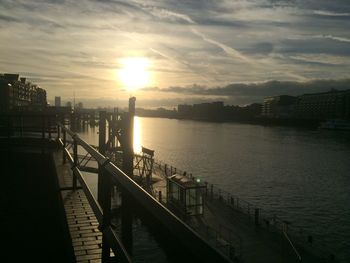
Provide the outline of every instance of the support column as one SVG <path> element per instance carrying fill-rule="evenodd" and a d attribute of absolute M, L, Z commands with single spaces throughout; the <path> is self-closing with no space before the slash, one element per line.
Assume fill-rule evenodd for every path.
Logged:
<path fill-rule="evenodd" d="M 122 132 L 123 163 L 123 170 L 129 177 L 133 177 L 133 160 L 134 156 L 133 145 L 134 120 L 135 110 L 135 105 L 136 97 L 129 98 L 129 113 L 124 115 L 123 121 Z M 122 241 L 126 249 L 131 256 L 132 254 L 133 241 L 132 224 L 132 213 L 133 205 L 131 197 L 129 193 L 124 190 L 122 192 Z"/>
<path fill-rule="evenodd" d="M 110 223 L 111 211 L 111 183 L 109 179 L 109 175 L 106 172 L 103 166 L 99 164 L 98 171 L 98 201 L 102 209 L 103 213 L 103 222 L 99 227 L 102 232 Z M 99 152 L 103 155 L 105 155 L 106 149 L 106 117 L 107 115 L 105 111 L 101 111 L 99 114 Z M 110 262 L 110 247 L 107 241 L 105 234 L 102 234 L 102 263 Z"/>

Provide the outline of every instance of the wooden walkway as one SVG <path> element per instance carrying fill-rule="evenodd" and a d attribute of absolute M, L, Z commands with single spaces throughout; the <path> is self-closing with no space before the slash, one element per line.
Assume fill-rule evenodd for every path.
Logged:
<path fill-rule="evenodd" d="M 102 234 L 98 229 L 98 222 L 93 212 L 83 191 L 84 190 L 61 190 L 61 194 L 64 205 L 66 217 L 77 263 L 78 262 L 84 263 L 101 262 L 102 244 Z M 72 172 L 69 163 L 62 164 L 62 151 L 54 152 L 54 156 L 60 189 L 72 186 Z"/>

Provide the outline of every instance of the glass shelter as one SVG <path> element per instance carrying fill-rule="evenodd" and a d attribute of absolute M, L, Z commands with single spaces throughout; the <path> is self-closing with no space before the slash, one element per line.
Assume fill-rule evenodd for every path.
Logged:
<path fill-rule="evenodd" d="M 175 174 L 167 178 L 167 199 L 169 205 L 177 212 L 185 216 L 199 215 L 203 215 L 203 192 L 205 191 L 206 185 L 201 183 L 199 179 L 195 180 L 179 174 Z"/>

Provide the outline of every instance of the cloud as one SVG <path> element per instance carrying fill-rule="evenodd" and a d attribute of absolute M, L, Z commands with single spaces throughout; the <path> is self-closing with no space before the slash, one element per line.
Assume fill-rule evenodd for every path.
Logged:
<path fill-rule="evenodd" d="M 238 51 L 231 47 L 212 39 L 200 32 L 194 28 L 191 28 L 192 32 L 196 35 L 200 37 L 205 41 L 214 45 L 222 49 L 225 53 L 234 58 L 237 58 L 245 62 L 247 62 L 251 63 L 251 60 L 250 60 L 245 56 Z"/>
<path fill-rule="evenodd" d="M 350 17 L 350 13 L 340 13 L 328 11 L 318 10 L 314 10 L 313 13 L 317 15 L 325 16 L 336 17 Z"/>
<path fill-rule="evenodd" d="M 315 36 L 315 38 L 319 38 L 330 39 L 342 42 L 345 42 L 350 43 L 350 38 L 343 37 L 339 37 L 331 35 L 317 35 L 319 36 Z"/>
<path fill-rule="evenodd" d="M 149 87 L 142 90 L 146 91 L 172 93 L 181 94 L 201 96 L 205 96 L 210 99 L 213 96 L 218 96 L 224 98 L 228 101 L 234 102 L 238 104 L 243 103 L 262 102 L 264 97 L 282 95 L 292 95 L 296 96 L 308 93 L 325 92 L 334 89 L 342 90 L 349 89 L 350 85 L 350 79 L 344 79 L 340 80 L 316 80 L 304 82 L 295 82 L 271 81 L 259 83 L 251 83 L 247 84 L 243 83 L 231 84 L 221 87 L 208 88 L 208 87 L 197 85 L 187 87 L 173 86 L 165 89 L 161 89 L 157 87 Z"/>
<path fill-rule="evenodd" d="M 20 22 L 21 20 L 17 18 L 12 16 L 2 15 L 0 13 L 0 21 L 9 22 Z"/>
<path fill-rule="evenodd" d="M 260 100 L 262 95 L 255 93 L 250 95 L 251 85 L 241 87 L 248 92 L 233 93 L 237 88 L 227 88 L 229 83 L 267 83 L 273 80 L 285 81 L 308 80 L 323 78 L 343 79 L 349 76 L 350 36 L 350 6 L 348 0 L 310 0 L 306 1 L 292 0 L 179 1 L 105 0 L 101 1 L 91 0 L 46 0 L 36 1 L 14 0 L 0 0 L 0 47 L 2 51 L 0 61 L 0 72 L 22 72 L 31 77 L 47 90 L 49 98 L 55 96 L 70 97 L 73 91 L 82 96 L 96 98 L 102 97 L 127 99 L 129 95 L 116 76 L 115 72 L 119 66 L 118 59 L 126 57 L 139 56 L 148 57 L 151 61 L 151 86 L 160 88 L 147 91 L 147 99 L 153 100 L 161 93 L 164 98 L 176 95 L 195 97 L 194 91 L 208 99 L 212 96 L 220 96 L 241 101 Z M 199 87 L 193 88 L 192 83 L 199 83 Z M 192 87 L 185 91 L 180 88 Z"/>

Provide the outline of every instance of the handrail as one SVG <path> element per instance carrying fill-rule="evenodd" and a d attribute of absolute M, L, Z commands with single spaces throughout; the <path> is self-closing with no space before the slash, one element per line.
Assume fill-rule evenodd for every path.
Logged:
<path fill-rule="evenodd" d="M 121 170 L 112 163 L 110 162 L 108 158 L 104 156 L 86 142 L 79 137 L 79 135 L 73 132 L 60 123 L 56 124 L 63 129 L 62 130 L 70 135 L 76 143 L 83 147 L 97 162 L 111 177 L 112 181 L 120 185 L 140 204 L 153 216 L 163 223 L 162 225 L 175 236 L 180 239 L 185 246 L 191 247 L 193 251 L 198 251 L 195 256 L 204 260 L 209 260 L 215 262 L 231 262 L 228 258 L 210 245 L 188 226 L 146 191 L 135 182 Z M 117 242 L 119 246 L 124 247 L 121 243 Z M 79 170 L 77 166 L 74 170 Z M 115 247 L 112 243 L 111 248 Z M 118 252 L 114 251 L 117 256 Z"/>
<path fill-rule="evenodd" d="M 300 254 L 292 242 L 288 236 L 287 232 L 284 229 L 283 233 L 285 237 L 289 243 L 297 257 L 300 262 L 302 261 L 302 258 Z"/>

